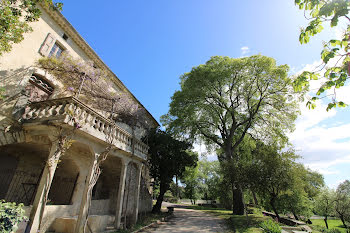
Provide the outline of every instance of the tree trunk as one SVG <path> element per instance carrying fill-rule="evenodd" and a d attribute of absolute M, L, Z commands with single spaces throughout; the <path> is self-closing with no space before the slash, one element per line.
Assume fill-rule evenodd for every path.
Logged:
<path fill-rule="evenodd" d="M 343 215 L 339 215 L 340 218 L 345 228 L 346 230 L 347 228 L 347 226 L 345 222 L 344 217 Z M 339 214 L 339 213 L 338 212 L 338 214 Z"/>
<path fill-rule="evenodd" d="M 329 229 L 327 219 L 329 217 L 325 216 L 324 221 L 327 229 Z"/>
<path fill-rule="evenodd" d="M 180 199 L 179 190 L 178 182 L 178 178 L 179 177 L 175 176 L 176 184 L 176 198 L 179 199 Z"/>
<path fill-rule="evenodd" d="M 292 213 L 295 219 L 298 220 L 299 220 L 298 216 L 296 215 L 295 211 L 292 210 Z"/>
<path fill-rule="evenodd" d="M 277 218 L 278 222 L 280 222 L 280 217 L 275 206 L 275 197 L 272 197 L 270 200 L 270 204 Z"/>
<path fill-rule="evenodd" d="M 244 215 L 245 213 L 244 203 L 243 194 L 241 187 L 240 188 L 239 184 L 237 188 L 233 190 L 233 214 L 236 215 Z"/>
<path fill-rule="evenodd" d="M 159 195 L 158 195 L 156 204 L 153 206 L 152 213 L 160 213 L 161 211 L 161 206 L 163 201 L 164 195 L 167 190 L 167 189 L 166 185 L 165 185 L 161 183 L 160 186 L 160 190 Z"/>
<path fill-rule="evenodd" d="M 258 202 L 255 192 L 252 190 L 251 190 L 254 201 L 254 205 L 257 206 L 259 205 Z"/>

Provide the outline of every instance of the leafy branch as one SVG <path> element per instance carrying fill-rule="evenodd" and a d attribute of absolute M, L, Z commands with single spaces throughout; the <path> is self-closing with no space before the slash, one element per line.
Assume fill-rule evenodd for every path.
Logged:
<path fill-rule="evenodd" d="M 323 79 L 325 80 L 318 89 L 315 95 L 306 102 L 309 109 L 314 109 L 316 106 L 316 101 L 323 98 L 324 92 L 333 88 L 333 94 L 327 95 L 326 96 L 331 96 L 331 101 L 328 105 L 326 110 L 328 111 L 334 107 L 346 107 L 347 105 L 342 101 L 338 101 L 336 97 L 336 89 L 344 86 L 349 78 L 350 68 L 350 59 L 349 55 L 350 47 L 349 41 L 350 29 L 350 18 L 347 16 L 350 9 L 350 2 L 347 0 L 295 0 L 295 4 L 298 5 L 300 10 L 304 10 L 304 15 L 310 22 L 306 28 L 302 28 L 299 37 L 300 44 L 307 44 L 311 37 L 321 32 L 324 28 L 322 23 L 329 22 L 331 27 L 336 27 L 341 19 L 345 19 L 347 23 L 347 28 L 340 40 L 332 39 L 324 44 L 323 50 L 321 51 L 322 67 L 319 71 L 305 71 L 297 77 L 293 84 L 296 91 L 309 90 L 310 81 L 315 80 Z M 337 59 L 334 65 L 330 64 L 336 59 Z M 324 70 L 324 75 L 319 73 Z"/>

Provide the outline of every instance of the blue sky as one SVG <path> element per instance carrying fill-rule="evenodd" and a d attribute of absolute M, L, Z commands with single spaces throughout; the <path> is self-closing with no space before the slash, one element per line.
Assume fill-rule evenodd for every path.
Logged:
<path fill-rule="evenodd" d="M 139 0 L 117 1 L 110 0 L 102 1 L 63 0 L 63 14 L 104 61 L 116 74 L 119 78 L 150 112 L 158 120 L 161 115 L 167 113 L 171 95 L 179 88 L 179 76 L 193 67 L 202 64 L 212 56 L 217 55 L 234 57 L 247 56 L 259 53 L 275 58 L 278 64 L 290 64 L 292 74 L 306 68 L 312 68 L 319 59 L 323 41 L 335 36 L 335 30 L 325 29 L 322 34 L 314 37 L 308 45 L 300 45 L 298 39 L 299 29 L 307 23 L 303 16 L 303 12 L 298 10 L 293 0 L 271 0 L 267 1 L 255 0 L 238 1 L 228 0 L 205 0 L 147 1 Z M 310 167 L 324 173 L 328 186 L 335 187 L 339 182 L 350 178 L 350 151 L 349 144 L 350 130 L 349 109 L 332 111 L 328 113 L 322 107 L 312 111 L 302 109 L 303 114 L 296 123 L 296 131 L 289 137 L 304 158 L 303 162 Z M 342 95 L 350 100 L 350 89 L 346 89 Z"/>

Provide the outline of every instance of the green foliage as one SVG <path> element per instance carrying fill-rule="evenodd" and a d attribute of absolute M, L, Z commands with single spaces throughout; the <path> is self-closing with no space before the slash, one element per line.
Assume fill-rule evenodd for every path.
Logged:
<path fill-rule="evenodd" d="M 335 195 L 334 191 L 329 189 L 326 187 L 324 187 L 320 192 L 318 196 L 316 197 L 315 202 L 315 213 L 326 218 L 334 214 L 335 196 Z"/>
<path fill-rule="evenodd" d="M 257 136 L 270 138 L 276 136 L 286 139 L 283 130 L 291 130 L 298 113 L 298 108 L 295 94 L 292 89 L 292 81 L 288 76 L 288 65 L 276 66 L 276 61 L 272 58 L 259 55 L 237 59 L 226 57 L 213 57 L 203 65 L 199 65 L 181 77 L 181 90 L 174 93 L 170 107 L 169 113 L 161 118 L 161 122 L 173 133 L 194 140 L 200 137 L 206 144 L 221 148 L 227 158 L 233 157 L 232 152 L 241 142 L 249 129 L 251 133 Z M 232 144 L 230 153 L 226 150 L 228 144 Z"/>
<path fill-rule="evenodd" d="M 0 100 L 2 100 L 6 97 L 4 97 L 5 89 L 6 88 L 0 87 Z"/>
<path fill-rule="evenodd" d="M 340 218 L 343 223 L 344 227 L 349 227 L 350 223 L 350 181 L 348 180 L 345 181 L 338 185 L 335 195 L 335 207 L 336 215 Z"/>
<path fill-rule="evenodd" d="M 2 0 L 0 3 L 0 55 L 11 50 L 14 43 L 20 43 L 24 38 L 24 33 L 30 32 L 33 30 L 29 24 L 30 22 L 34 22 L 38 20 L 41 14 L 41 10 L 38 8 L 38 4 L 42 4 L 43 6 L 48 8 L 52 10 L 61 10 L 63 5 L 63 4 L 58 2 L 56 3 L 51 0 Z"/>
<path fill-rule="evenodd" d="M 236 151 L 248 132 L 258 138 L 264 138 L 268 141 L 281 145 L 287 142 L 286 132 L 293 129 L 298 112 L 297 102 L 299 95 L 295 94 L 292 87 L 292 80 L 288 76 L 289 67 L 285 65 L 277 66 L 275 59 L 259 55 L 235 59 L 234 58 L 215 56 L 204 64 L 192 68 L 192 70 L 181 77 L 181 90 L 175 92 L 172 98 L 169 113 L 161 118 L 162 122 L 170 132 L 179 137 L 188 138 L 193 141 L 201 138 L 209 148 L 220 150 L 220 162 L 225 164 L 226 174 L 231 173 L 229 187 L 234 186 L 234 175 L 239 174 L 238 167 L 239 155 Z M 242 213 L 243 200 L 236 202 L 237 212 Z M 236 195 L 241 196 L 241 189 L 236 182 L 237 188 Z"/>
<path fill-rule="evenodd" d="M 161 130 L 158 128 L 156 129 L 149 129 L 147 136 L 142 139 L 148 144 L 149 148 L 149 157 L 148 159 L 150 174 L 154 179 L 156 184 L 159 185 L 160 189 L 156 204 L 153 209 L 154 212 L 160 212 L 161 204 L 165 193 L 169 188 L 172 181 L 175 176 L 180 177 L 182 176 L 186 169 L 186 167 L 195 167 L 198 160 L 198 154 L 188 151 L 192 145 L 187 142 L 174 139 L 170 134 Z"/>
<path fill-rule="evenodd" d="M 198 167 L 193 167 L 195 168 L 186 168 L 186 169 L 181 180 L 181 181 L 185 186 L 184 190 L 185 192 L 185 197 L 190 199 L 193 204 L 195 204 L 197 199 L 200 199 L 201 197 L 201 193 L 202 189 L 199 175 L 200 175 L 198 171 Z"/>
<path fill-rule="evenodd" d="M 16 231 L 15 226 L 19 223 L 24 220 L 26 220 L 26 218 L 24 215 L 23 204 L 18 204 L 14 203 L 6 202 L 2 199 L 0 202 L 0 232 L 5 233 L 9 233 L 15 231 Z"/>
<path fill-rule="evenodd" d="M 260 226 L 263 230 L 263 232 L 272 233 L 278 233 L 282 232 L 282 228 L 280 227 L 278 223 L 270 219 L 270 220 L 265 221 L 260 224 Z"/>
<path fill-rule="evenodd" d="M 325 91 L 332 89 L 335 94 L 335 89 L 343 87 L 348 79 L 350 68 L 349 64 L 350 58 L 348 55 L 348 51 L 350 51 L 349 42 L 350 27 L 347 23 L 347 29 L 340 40 L 332 39 L 328 42 L 324 44 L 324 47 L 321 53 L 321 58 L 324 64 L 325 72 L 323 76 L 324 82 L 319 88 L 314 97 L 307 101 L 307 106 L 311 109 L 315 109 L 317 100 L 326 96 Z M 307 27 L 302 29 L 299 38 L 300 44 L 305 44 L 309 42 L 311 36 L 313 36 L 321 32 L 323 28 L 322 24 L 329 22 L 331 27 L 337 26 L 339 21 L 343 18 L 348 22 L 350 20 L 348 16 L 350 6 L 350 2 L 347 0 L 332 0 L 328 1 L 318 0 L 295 0 L 295 4 L 299 6 L 299 9 L 304 10 L 306 15 L 308 15 L 309 23 Z M 294 82 L 294 87 L 296 91 L 300 91 L 304 89 L 308 89 L 310 80 L 317 80 L 321 78 L 319 73 L 311 71 L 304 71 Z M 332 93 L 332 100 L 327 107 L 327 111 L 335 107 L 345 107 L 348 105 L 343 102 L 336 99 L 336 95 Z M 334 58 L 338 59 L 334 66 L 326 66 Z"/>
<path fill-rule="evenodd" d="M 187 142 L 174 139 L 171 135 L 159 129 L 151 129 L 148 133 L 147 137 L 143 138 L 150 148 L 149 149 L 149 166 L 151 175 L 157 183 L 166 182 L 169 186 L 174 176 L 181 176 L 185 171 L 186 167 L 192 167 L 196 165 L 199 156 L 195 153 L 188 152 L 191 146 L 191 144 Z"/>

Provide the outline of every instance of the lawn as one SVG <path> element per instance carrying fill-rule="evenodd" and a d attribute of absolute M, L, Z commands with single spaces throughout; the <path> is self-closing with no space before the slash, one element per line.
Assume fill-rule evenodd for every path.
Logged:
<path fill-rule="evenodd" d="M 271 218 L 264 216 L 262 215 L 261 210 L 253 208 L 253 214 L 249 214 L 248 217 L 244 216 L 236 215 L 232 215 L 232 211 L 224 209 L 198 206 L 190 206 L 187 208 L 190 208 L 203 211 L 209 213 L 210 213 L 223 219 L 224 219 L 229 229 L 229 232 L 251 233 L 256 232 L 262 232 L 259 227 L 260 223 Z"/>
<path fill-rule="evenodd" d="M 331 229 L 335 228 L 341 231 L 342 232 L 346 233 L 346 229 L 344 228 L 342 223 L 341 220 L 337 219 L 331 219 L 327 221 L 328 223 L 329 229 Z M 318 230 L 320 226 L 321 227 L 326 227 L 325 223 L 323 219 L 312 219 L 312 223 L 311 227 L 315 230 Z"/>

